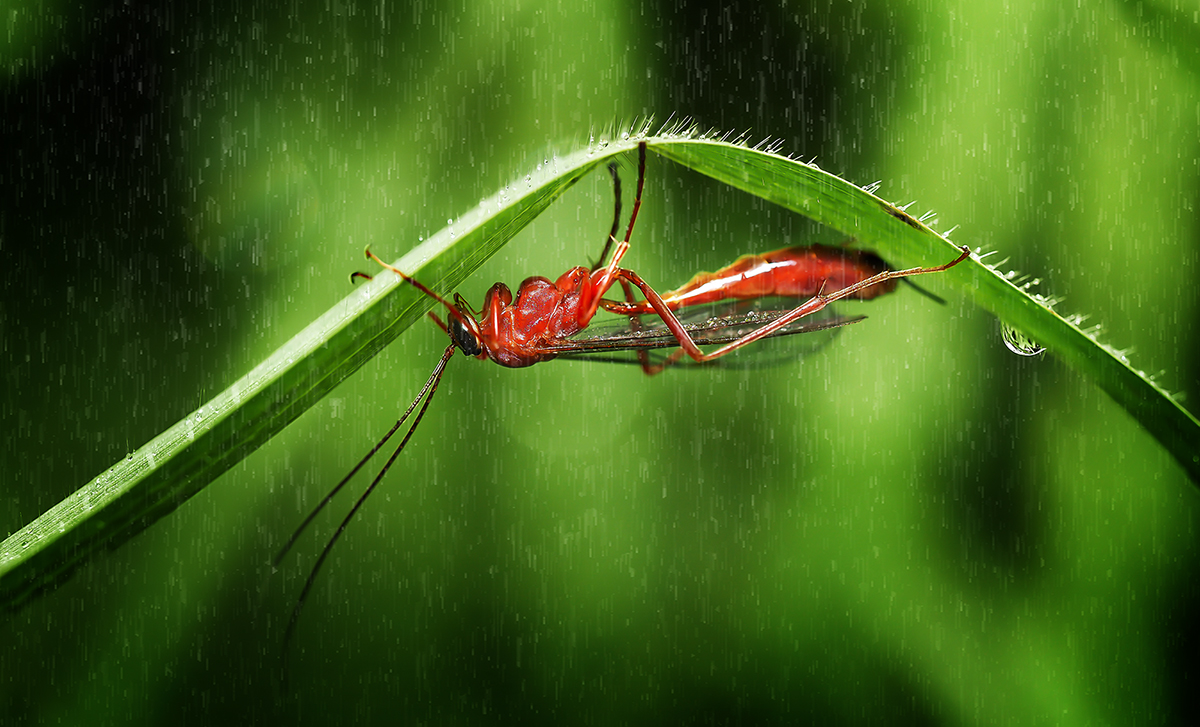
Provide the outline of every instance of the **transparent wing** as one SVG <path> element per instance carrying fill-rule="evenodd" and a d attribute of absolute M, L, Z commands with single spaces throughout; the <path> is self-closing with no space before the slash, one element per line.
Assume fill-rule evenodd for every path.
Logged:
<path fill-rule="evenodd" d="M 638 364 L 640 352 L 647 352 L 652 363 L 659 363 L 678 348 L 678 342 L 660 319 L 651 315 L 642 315 L 635 325 L 625 316 L 593 324 L 572 338 L 547 346 L 545 350 L 557 353 L 558 357 Z M 865 316 L 844 317 L 827 308 L 817 313 L 793 322 L 768 337 L 706 364 L 698 364 L 685 355 L 675 366 L 699 365 L 732 368 L 751 368 L 783 364 L 819 350 L 830 343 L 841 327 L 863 320 Z M 789 299 L 761 299 L 751 302 L 725 303 L 712 306 L 699 306 L 677 313 L 683 326 L 696 343 L 702 347 L 724 345 L 767 325 L 791 311 L 797 303 Z M 795 334 L 814 334 L 797 338 Z"/>

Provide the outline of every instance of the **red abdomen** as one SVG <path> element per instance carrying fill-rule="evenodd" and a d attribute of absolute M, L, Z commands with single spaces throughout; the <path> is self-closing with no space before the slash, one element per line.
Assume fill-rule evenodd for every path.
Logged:
<path fill-rule="evenodd" d="M 822 293 L 829 294 L 888 270 L 886 263 L 873 253 L 823 245 L 786 248 L 760 255 L 745 255 L 715 273 L 700 273 L 685 285 L 663 296 L 664 301 L 672 309 L 727 300 L 743 300 L 771 296 L 805 298 Z M 894 291 L 896 280 L 888 280 L 864 289 L 849 297 L 866 300 Z M 613 313 L 634 314 L 652 312 L 648 304 L 607 306 Z"/>

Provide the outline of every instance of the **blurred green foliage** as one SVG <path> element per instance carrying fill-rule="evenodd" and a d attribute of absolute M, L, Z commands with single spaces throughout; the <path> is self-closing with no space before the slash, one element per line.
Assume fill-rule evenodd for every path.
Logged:
<path fill-rule="evenodd" d="M 277 681 L 279 637 L 295 596 L 337 513 L 272 577 L 267 561 L 301 517 L 407 406 L 445 342 L 433 326 L 415 329 L 265 447 L 166 520 L 3 623 L 0 704 L 4 723 L 218 721 L 493 722 L 1186 723 L 1196 678 L 1196 491 L 1169 456 L 1106 396 L 1050 359 L 1020 360 L 1003 347 L 994 319 L 956 300 L 943 308 L 904 292 L 860 307 L 872 317 L 802 364 L 763 371 L 678 372 L 648 380 L 634 369 L 559 362 L 518 372 L 456 360 L 413 446 L 335 552 L 301 620 L 286 686 Z M 242 2 L 202 9 L 86 4 L 69 14 L 14 4 L 9 27 L 38 29 L 4 54 L 0 239 L 4 276 L 3 529 L 10 533 L 212 396 L 343 296 L 366 243 L 393 258 L 552 153 L 640 115 L 678 113 L 718 128 L 752 131 L 859 184 L 883 179 L 881 195 L 960 227 L 953 239 L 998 251 L 1070 312 L 1085 313 L 1166 386 L 1197 398 L 1197 140 L 1194 18 L 1183 5 L 1092 2 L 1079 7 L 1035 0 L 1021 3 L 780 3 L 770 6 L 342 3 L 284 10 Z M 803 242 L 811 232 L 801 219 L 662 162 L 653 166 L 630 266 L 665 287 L 748 252 Z M 459 290 L 474 302 L 493 281 L 556 274 L 595 255 L 611 220 L 609 180 L 587 178 Z"/>

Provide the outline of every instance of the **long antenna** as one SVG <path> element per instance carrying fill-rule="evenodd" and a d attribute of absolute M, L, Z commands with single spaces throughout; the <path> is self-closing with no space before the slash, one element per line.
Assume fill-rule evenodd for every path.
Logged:
<path fill-rule="evenodd" d="M 412 424 L 399 445 L 367 488 L 355 503 L 326 544 L 311 571 L 292 611 L 285 633 L 281 652 L 285 656 L 303 606 L 319 572 L 335 544 L 344 532 L 355 515 L 386 474 L 412 436 L 424 415 L 435 393 L 446 366 L 457 347 L 452 343 L 446 350 L 419 394 L 400 419 L 392 428 L 351 471 L 321 502 L 298 528 L 273 562 L 275 568 L 294 544 L 303 530 L 374 454 L 378 452 L 401 426 L 414 410 L 418 402 L 423 401 Z"/>

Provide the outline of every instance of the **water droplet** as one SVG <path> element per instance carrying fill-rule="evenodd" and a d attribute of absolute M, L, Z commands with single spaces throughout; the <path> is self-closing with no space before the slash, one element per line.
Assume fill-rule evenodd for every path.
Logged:
<path fill-rule="evenodd" d="M 1009 350 L 1018 355 L 1028 357 L 1036 356 L 1044 352 L 1045 348 L 1031 339 L 1022 332 L 1009 324 L 1002 321 L 1001 326 L 1004 343 Z"/>

